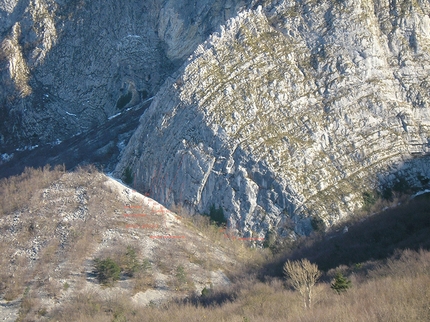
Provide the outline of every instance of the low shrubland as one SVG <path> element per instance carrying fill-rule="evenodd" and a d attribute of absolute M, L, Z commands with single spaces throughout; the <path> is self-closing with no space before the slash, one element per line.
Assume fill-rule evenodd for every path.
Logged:
<path fill-rule="evenodd" d="M 193 241 L 195 249 L 192 253 L 180 244 L 175 252 L 182 251 L 187 254 L 187 263 L 181 261 L 169 249 L 164 249 L 163 260 L 149 262 L 135 244 L 123 241 L 96 253 L 91 247 L 93 241 L 101 242 L 101 230 L 117 225 L 122 215 L 108 216 L 116 208 L 124 208 L 120 202 L 114 207 L 106 201 L 113 199 L 94 168 L 78 169 L 74 176 L 64 180 L 64 168 L 28 170 L 20 176 L 2 180 L 0 184 L 2 233 L 12 234 L 13 242 L 0 237 L 0 246 L 3 252 L 0 258 L 0 296 L 6 300 L 22 299 L 18 321 L 48 320 L 57 321 L 285 321 L 428 321 L 430 317 L 429 299 L 430 295 L 430 199 L 425 195 L 412 200 L 402 197 L 402 205 L 371 215 L 360 214 L 350 222 L 344 222 L 326 232 L 317 232 L 310 236 L 280 243 L 276 247 L 264 248 L 255 247 L 258 242 L 238 240 L 228 229 L 219 224 L 214 224 L 209 216 L 189 216 L 180 207 L 174 211 L 181 217 L 181 224 L 204 239 Z M 132 292 L 112 293 L 108 297 L 92 289 L 83 288 L 78 292 L 70 293 L 77 285 L 64 279 L 67 273 L 56 273 L 66 257 L 71 270 L 90 258 L 97 282 L 104 287 L 111 287 L 123 280 L 128 281 Z M 173 275 L 166 285 L 184 296 L 142 307 L 129 296 L 156 287 L 151 266 L 156 264 L 161 273 Z M 282 274 L 287 261 L 291 263 L 309 263 L 317 277 L 312 285 L 312 305 L 304 300 L 299 288 L 294 287 L 293 274 Z M 208 271 L 223 270 L 232 283 L 222 286 L 206 286 L 201 293 L 197 292 L 187 264 L 204 266 Z M 69 234 L 63 235 L 59 224 L 55 224 L 57 212 L 72 213 L 83 205 L 88 208 L 88 216 L 69 227 Z M 42 230 L 47 240 L 38 240 L 36 245 L 43 244 L 37 254 L 37 260 L 28 260 L 29 254 L 22 253 Z M 54 192 L 58 189 L 71 189 L 80 199 L 57 200 Z M 58 300 L 66 293 L 71 295 L 53 309 L 48 309 L 42 296 Z M 221 263 L 211 251 L 214 247 L 235 260 Z M 43 193 L 49 194 L 50 204 L 39 204 Z M 38 213 L 28 212 L 30 208 Z"/>
<path fill-rule="evenodd" d="M 52 316 L 56 320 L 68 317 L 75 321 L 209 321 L 428 321 L 430 317 L 429 301 L 430 293 L 430 252 L 425 250 L 403 250 L 386 260 L 369 263 L 363 263 L 363 267 L 373 267 L 369 269 L 363 268 L 357 270 L 353 267 L 339 267 L 340 270 L 349 271 L 348 276 L 352 284 L 346 291 L 339 294 L 330 287 L 330 275 L 334 272 L 325 272 L 321 282 L 315 284 L 312 308 L 305 308 L 300 294 L 287 286 L 281 278 L 273 277 L 260 280 L 253 276 L 244 277 L 228 287 L 213 290 L 210 294 L 199 298 L 169 302 L 158 306 L 138 307 L 126 297 L 105 300 L 96 294 L 88 293 L 79 295 Z"/>
<path fill-rule="evenodd" d="M 225 247 L 231 247 L 231 251 L 248 257 L 249 262 L 255 262 L 251 269 L 241 268 L 241 271 L 229 271 L 233 281 L 229 286 L 206 289 L 199 295 L 191 296 L 184 300 L 178 300 L 141 308 L 133 304 L 125 298 L 118 299 L 118 304 L 114 304 L 114 308 L 108 306 L 112 304 L 96 298 L 98 311 L 87 314 L 80 313 L 75 316 L 77 321 L 101 321 L 107 318 L 114 319 L 116 315 L 128 321 L 325 321 L 428 321 L 430 317 L 430 309 L 428 305 L 430 296 L 430 255 L 428 244 L 429 199 L 425 196 L 405 203 L 404 205 L 373 216 L 363 217 L 362 222 L 357 222 L 349 228 L 348 233 L 343 232 L 342 226 L 334 227 L 333 231 L 314 235 L 277 250 L 276 254 L 269 256 L 266 250 L 248 248 L 242 241 L 243 250 L 236 244 L 231 244 L 222 231 L 205 217 L 194 217 L 189 219 L 193 227 L 204 233 L 211 241 Z M 282 266 L 288 258 L 293 261 L 308 257 L 314 267 L 318 267 L 322 275 L 313 287 L 312 307 L 305 307 L 302 294 L 292 287 L 291 279 L 282 274 Z M 76 305 L 73 301 L 68 304 L 70 311 Z M 379 234 L 381 238 L 368 238 L 372 236 Z"/>

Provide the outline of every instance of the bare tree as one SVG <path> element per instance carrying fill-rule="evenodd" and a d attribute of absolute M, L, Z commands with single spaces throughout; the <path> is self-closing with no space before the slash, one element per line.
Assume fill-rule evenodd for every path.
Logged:
<path fill-rule="evenodd" d="M 321 275 L 317 265 L 311 263 L 306 259 L 302 259 L 298 261 L 287 261 L 283 267 L 283 271 L 287 280 L 290 279 L 293 287 L 295 289 L 303 296 L 304 304 L 305 308 L 310 308 L 312 301 L 312 294 L 313 288 L 315 284 Z"/>

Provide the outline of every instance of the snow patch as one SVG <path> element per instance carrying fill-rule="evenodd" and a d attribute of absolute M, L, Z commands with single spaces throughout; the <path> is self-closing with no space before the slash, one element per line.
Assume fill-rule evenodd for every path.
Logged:
<path fill-rule="evenodd" d="M 118 113 L 109 117 L 108 116 L 108 120 L 110 120 L 117 117 L 118 116 L 122 114 L 121 112 Z"/>
<path fill-rule="evenodd" d="M 144 103 L 148 102 L 154 99 L 154 97 L 154 96 L 147 99 L 142 103 Z"/>
<path fill-rule="evenodd" d="M 56 146 L 62 143 L 63 142 L 59 139 L 56 139 L 56 140 L 49 143 L 48 144 L 48 145 L 55 146 Z"/>
<path fill-rule="evenodd" d="M 12 154 L 10 154 L 4 153 L 0 155 L 0 158 L 3 164 L 4 163 L 9 162 L 14 156 L 13 152 Z"/>
<path fill-rule="evenodd" d="M 126 145 L 125 141 L 124 140 L 117 143 L 118 150 L 119 149 L 121 151 L 123 151 L 125 149 Z"/>
<path fill-rule="evenodd" d="M 418 196 L 428 193 L 430 193 L 430 189 L 425 189 L 427 190 L 420 191 L 411 196 L 410 200 L 411 199 L 412 199 Z"/>
<path fill-rule="evenodd" d="M 28 151 L 34 150 L 34 149 L 39 147 L 39 145 L 35 144 L 37 145 L 31 146 L 26 146 L 18 148 L 15 150 L 19 152 L 25 151 L 29 150 Z"/>

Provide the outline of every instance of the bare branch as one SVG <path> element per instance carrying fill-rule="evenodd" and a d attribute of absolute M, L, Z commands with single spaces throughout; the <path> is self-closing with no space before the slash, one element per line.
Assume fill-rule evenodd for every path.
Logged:
<path fill-rule="evenodd" d="M 312 293 L 313 286 L 314 286 L 321 275 L 321 273 L 318 269 L 317 265 L 310 263 L 308 259 L 303 259 L 299 261 L 288 261 L 283 265 L 283 271 L 287 279 L 289 279 L 294 289 L 298 291 L 303 296 L 304 300 L 304 305 L 306 308 L 311 307 Z"/>

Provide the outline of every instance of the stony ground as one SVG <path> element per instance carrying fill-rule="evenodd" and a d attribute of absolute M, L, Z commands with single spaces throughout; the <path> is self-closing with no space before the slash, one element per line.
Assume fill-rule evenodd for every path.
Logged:
<path fill-rule="evenodd" d="M 80 294 L 96 294 L 105 300 L 125 295 L 138 305 L 156 304 L 172 298 L 181 298 L 200 293 L 203 288 L 228 284 L 229 280 L 225 273 L 236 264 L 232 251 L 215 245 L 187 220 L 168 210 L 149 197 L 143 195 L 115 180 L 100 173 L 82 170 L 72 173 L 65 173 L 47 188 L 34 191 L 29 203 L 22 208 L 0 217 L 0 241 L 3 253 L 2 269 L 4 281 L 8 281 L 0 292 L 0 317 L 5 321 L 14 321 L 25 312 L 29 297 L 33 301 L 27 313 L 41 318 L 53 310 L 57 310 Z M 147 264 L 146 272 L 132 278 L 123 274 L 113 286 L 107 287 L 100 284 L 94 271 L 94 259 L 111 257 L 120 261 L 127 251 L 128 247 L 135 249 L 139 261 Z"/>

